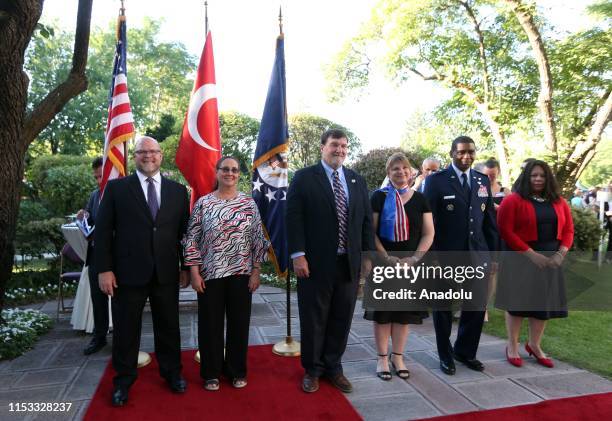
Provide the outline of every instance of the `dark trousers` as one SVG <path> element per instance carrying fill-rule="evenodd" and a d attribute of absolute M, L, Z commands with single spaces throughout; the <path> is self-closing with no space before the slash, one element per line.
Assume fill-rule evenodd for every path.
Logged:
<path fill-rule="evenodd" d="M 245 378 L 247 373 L 247 355 L 251 309 L 252 295 L 248 288 L 249 275 L 236 275 L 227 277 L 205 281 L 205 290 L 203 294 L 198 294 L 198 343 L 201 360 L 200 369 L 200 375 L 204 380 L 219 378 L 222 373 L 231 378 Z M 227 318 L 227 325 L 226 340 L 224 341 L 224 330 L 225 318 Z M 224 343 L 225 341 L 225 357 L 224 354 Z"/>
<path fill-rule="evenodd" d="M 116 374 L 114 381 L 115 387 L 130 387 L 137 377 L 137 361 L 140 345 L 142 321 L 142 313 L 148 297 L 150 303 L 153 325 L 155 351 L 159 366 L 160 375 L 169 381 L 180 375 L 181 369 L 180 339 L 178 297 L 179 287 L 178 283 L 161 284 L 156 279 L 144 286 L 129 286 L 121 285 L 115 290 L 112 302 L 113 322 L 114 326 L 113 331 L 112 361 Z"/>
<path fill-rule="evenodd" d="M 324 375 L 335 375 L 342 372 L 341 358 L 345 351 L 354 310 L 358 288 L 358 280 L 351 281 L 348 260 L 345 255 L 337 258 L 333 280 L 327 280 L 311 278 L 305 279 L 298 278 L 297 289 L 300 321 L 301 343 L 301 362 L 307 374 L 317 377 Z"/>
<path fill-rule="evenodd" d="M 93 334 L 95 338 L 106 339 L 109 327 L 109 315 L 108 296 L 100 290 L 98 280 L 98 274 L 93 265 L 88 266 L 88 272 L 90 287 L 90 294 L 92 303 L 94 323 L 94 327 Z"/>
<path fill-rule="evenodd" d="M 452 326 L 452 311 L 433 311 L 433 321 L 435 329 L 437 348 L 440 360 L 445 361 L 452 361 L 453 354 L 469 359 L 475 359 L 482 330 L 484 318 L 484 311 L 462 311 L 460 317 L 457 338 L 453 348 L 450 342 L 450 338 Z"/>

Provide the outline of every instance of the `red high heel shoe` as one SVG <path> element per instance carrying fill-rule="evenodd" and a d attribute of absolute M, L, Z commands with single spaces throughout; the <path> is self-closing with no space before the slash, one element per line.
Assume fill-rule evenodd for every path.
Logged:
<path fill-rule="evenodd" d="M 508 349 L 506 346 L 506 357 L 509 363 L 516 367 L 522 367 L 523 363 L 523 361 L 521 357 L 520 356 L 516 357 L 510 357 L 508 354 Z"/>
<path fill-rule="evenodd" d="M 547 357 L 539 357 L 535 354 L 527 342 L 525 345 L 525 349 L 528 353 L 529 355 L 534 357 L 540 365 L 542 365 L 549 368 L 553 368 L 554 366 L 553 360 Z"/>

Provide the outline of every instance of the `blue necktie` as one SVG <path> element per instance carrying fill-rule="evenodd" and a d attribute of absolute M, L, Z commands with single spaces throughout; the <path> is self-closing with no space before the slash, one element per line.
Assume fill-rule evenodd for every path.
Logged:
<path fill-rule="evenodd" d="M 159 205 L 158 203 L 157 196 L 154 184 L 155 181 L 150 177 L 146 179 L 148 184 L 147 193 L 147 201 L 153 220 L 155 220 L 159 209 Z"/>
<path fill-rule="evenodd" d="M 339 178 L 338 170 L 334 170 L 333 173 L 333 187 L 335 199 L 335 203 L 338 217 L 339 229 L 339 238 L 338 249 L 343 250 L 347 250 L 347 239 L 348 209 L 346 195 Z"/>

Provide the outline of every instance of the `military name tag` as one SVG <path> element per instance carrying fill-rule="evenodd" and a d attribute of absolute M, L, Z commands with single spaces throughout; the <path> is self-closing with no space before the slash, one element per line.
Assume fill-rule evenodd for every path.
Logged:
<path fill-rule="evenodd" d="M 447 207 L 446 207 L 448 211 L 453 211 L 454 209 L 454 205 L 452 204 L 448 204 Z"/>
<path fill-rule="evenodd" d="M 488 192 L 485 185 L 481 185 L 478 190 L 478 197 L 489 197 Z"/>
<path fill-rule="evenodd" d="M 483 203 L 482 202 L 481 207 L 482 212 L 484 212 L 486 207 L 485 203 Z"/>

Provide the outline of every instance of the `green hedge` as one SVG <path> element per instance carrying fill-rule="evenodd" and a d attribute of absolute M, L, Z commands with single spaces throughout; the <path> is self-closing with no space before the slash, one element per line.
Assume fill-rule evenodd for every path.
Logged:
<path fill-rule="evenodd" d="M 35 158 L 34 160 L 29 166 L 26 171 L 26 178 L 31 184 L 34 189 L 39 192 L 45 189 L 46 178 L 49 170 L 53 168 L 62 167 L 68 167 L 84 165 L 91 167 L 91 163 L 94 158 L 84 156 L 72 155 L 46 155 Z M 90 173 L 90 178 L 92 178 Z"/>
<path fill-rule="evenodd" d="M 571 210 L 574 223 L 574 242 L 571 250 L 582 251 L 591 251 L 598 248 L 601 237 L 604 232 L 599 221 L 596 216 L 591 210 L 572 208 Z"/>
<path fill-rule="evenodd" d="M 15 251 L 17 255 L 40 256 L 44 253 L 51 253 L 58 255 L 65 242 L 61 229 L 61 225 L 66 221 L 62 218 L 51 218 L 41 221 L 32 221 L 20 223 L 16 228 L 15 247 Z"/>

